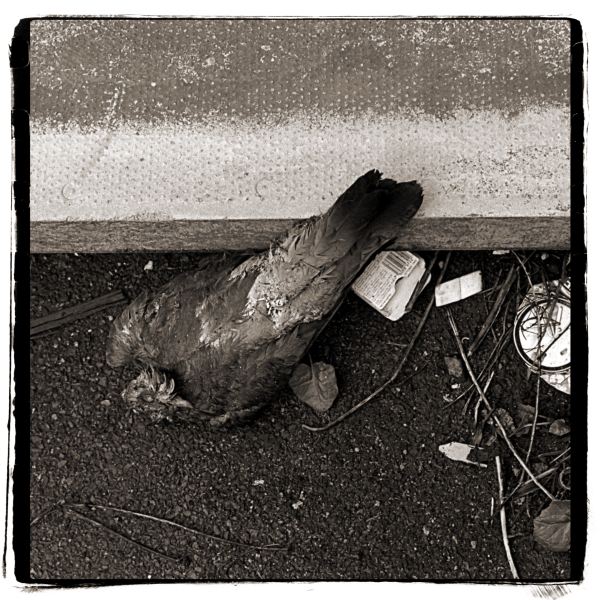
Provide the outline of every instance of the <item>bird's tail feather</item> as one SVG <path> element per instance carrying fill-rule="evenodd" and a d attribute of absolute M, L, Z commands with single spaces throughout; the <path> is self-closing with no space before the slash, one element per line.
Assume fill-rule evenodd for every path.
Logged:
<path fill-rule="evenodd" d="M 362 262 L 383 245 L 397 237 L 404 225 L 415 215 L 422 203 L 422 187 L 415 181 L 400 183 L 387 179 L 382 179 L 380 171 L 372 170 L 359 178 L 342 194 L 328 212 L 292 234 L 285 241 L 283 246 L 291 255 L 296 255 L 305 263 L 318 268 L 340 261 Z"/>

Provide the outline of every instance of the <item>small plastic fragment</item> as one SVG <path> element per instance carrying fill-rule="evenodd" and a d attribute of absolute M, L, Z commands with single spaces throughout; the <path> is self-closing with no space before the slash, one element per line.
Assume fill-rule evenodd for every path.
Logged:
<path fill-rule="evenodd" d="M 451 460 L 461 462 L 478 466 L 483 468 L 487 468 L 487 464 L 468 459 L 472 451 L 479 450 L 484 451 L 473 445 L 457 442 L 450 442 L 439 446 L 439 451 Z"/>

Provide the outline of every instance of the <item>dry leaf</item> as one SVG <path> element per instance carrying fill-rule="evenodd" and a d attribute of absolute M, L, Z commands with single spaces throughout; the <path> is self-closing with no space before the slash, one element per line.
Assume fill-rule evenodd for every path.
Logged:
<path fill-rule="evenodd" d="M 568 423 L 563 419 L 557 419 L 551 423 L 549 429 L 549 433 L 558 436 L 563 436 L 570 433 L 570 427 Z"/>
<path fill-rule="evenodd" d="M 560 500 L 555 500 L 541 512 L 539 516 L 534 519 L 534 530 L 533 535 L 536 542 L 546 549 L 555 552 L 567 552 L 570 548 L 570 539 L 571 535 L 570 518 L 570 501 Z"/>
<path fill-rule="evenodd" d="M 325 412 L 331 407 L 338 394 L 338 390 L 334 366 L 322 362 L 318 362 L 310 364 L 310 366 L 303 363 L 298 365 L 294 371 L 290 379 L 289 384 L 297 398 L 318 412 Z"/>

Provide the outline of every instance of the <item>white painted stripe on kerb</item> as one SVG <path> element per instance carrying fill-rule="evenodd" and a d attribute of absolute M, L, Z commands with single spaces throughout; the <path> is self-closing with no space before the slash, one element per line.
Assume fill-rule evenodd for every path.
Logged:
<path fill-rule="evenodd" d="M 567 107 L 530 108 L 510 118 L 494 111 L 460 112 L 443 122 L 427 115 L 404 114 L 392 117 L 365 114 L 355 119 L 301 115 L 285 123 L 259 124 L 214 120 L 207 123 L 114 124 L 95 131 L 84 131 L 71 124 L 60 127 L 33 121 L 31 131 L 31 220 L 38 221 L 93 220 L 126 220 L 302 218 L 324 211 L 357 176 L 374 167 L 396 180 L 419 180 L 425 188 L 425 201 L 419 217 L 516 216 L 566 216 L 570 208 L 569 128 L 570 118 Z"/>

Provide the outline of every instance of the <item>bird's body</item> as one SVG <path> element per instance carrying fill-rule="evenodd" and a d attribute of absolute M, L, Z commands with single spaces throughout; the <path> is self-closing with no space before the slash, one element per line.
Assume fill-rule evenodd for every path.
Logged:
<path fill-rule="evenodd" d="M 233 423 L 248 418 L 270 401 L 287 382 L 292 371 L 332 313 L 345 291 L 372 254 L 398 234 L 401 227 L 415 214 L 421 203 L 421 188 L 414 182 L 398 184 L 390 180 L 381 180 L 379 172 L 371 171 L 356 181 L 325 214 L 301 223 L 294 227 L 279 245 L 267 252 L 252 257 L 232 268 L 225 266 L 209 279 L 204 269 L 181 275 L 164 286 L 153 296 L 142 294 L 115 320 L 110 334 L 107 358 L 112 367 L 134 362 L 148 368 L 123 393 L 130 403 L 158 418 L 210 419 L 217 424 Z"/>

